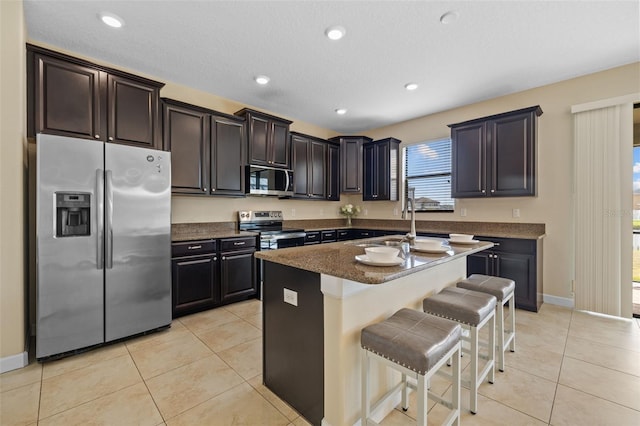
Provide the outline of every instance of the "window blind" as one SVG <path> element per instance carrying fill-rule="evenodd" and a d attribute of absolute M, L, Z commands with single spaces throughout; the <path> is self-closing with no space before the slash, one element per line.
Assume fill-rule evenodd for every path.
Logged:
<path fill-rule="evenodd" d="M 446 139 L 431 141 L 405 147 L 405 187 L 415 187 L 416 211 L 454 211 L 454 201 L 451 197 L 451 139 Z"/>

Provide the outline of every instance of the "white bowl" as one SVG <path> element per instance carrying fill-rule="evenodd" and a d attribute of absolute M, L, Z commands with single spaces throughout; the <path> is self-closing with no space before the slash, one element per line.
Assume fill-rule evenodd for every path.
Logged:
<path fill-rule="evenodd" d="M 394 247 L 366 247 L 365 251 L 368 257 L 371 261 L 378 262 L 389 262 L 394 260 L 398 257 L 399 249 Z"/>
<path fill-rule="evenodd" d="M 475 235 L 463 234 L 459 234 L 453 233 L 448 235 L 451 237 L 449 238 L 453 240 L 464 241 L 472 241 L 474 236 Z"/>
<path fill-rule="evenodd" d="M 417 249 L 428 250 L 436 250 L 441 248 L 442 246 L 442 241 L 438 240 L 428 239 L 422 239 L 420 240 L 415 240 L 414 245 Z"/>

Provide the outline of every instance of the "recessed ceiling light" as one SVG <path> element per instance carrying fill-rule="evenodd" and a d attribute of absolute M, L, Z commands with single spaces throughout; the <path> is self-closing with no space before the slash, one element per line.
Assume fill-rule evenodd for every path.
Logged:
<path fill-rule="evenodd" d="M 408 83 L 404 86 L 406 90 L 411 91 L 416 90 L 418 88 L 418 84 L 414 83 Z"/>
<path fill-rule="evenodd" d="M 347 110 L 348 109 L 341 108 L 336 109 L 335 111 L 338 115 L 342 115 L 346 114 Z"/>
<path fill-rule="evenodd" d="M 256 84 L 257 83 L 261 85 L 265 85 L 269 83 L 270 79 L 269 77 L 262 75 L 258 75 L 260 76 L 255 77 Z"/>
<path fill-rule="evenodd" d="M 440 17 L 440 22 L 443 24 L 449 24 L 454 22 L 458 19 L 459 15 L 458 12 L 454 11 L 450 11 L 445 13 Z"/>
<path fill-rule="evenodd" d="M 102 22 L 111 27 L 115 28 L 119 28 L 123 26 L 124 24 L 124 20 L 116 15 L 115 15 L 111 13 L 103 13 L 99 15 L 99 16 Z"/>
<path fill-rule="evenodd" d="M 335 41 L 340 39 L 343 38 L 346 33 L 346 31 L 344 27 L 338 26 L 331 26 L 333 27 L 328 27 L 325 31 L 325 35 L 330 39 Z"/>

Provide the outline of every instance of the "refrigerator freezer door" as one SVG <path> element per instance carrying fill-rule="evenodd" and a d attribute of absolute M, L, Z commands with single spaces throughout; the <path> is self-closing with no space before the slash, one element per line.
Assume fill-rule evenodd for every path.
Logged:
<path fill-rule="evenodd" d="M 49 135 L 37 135 L 36 252 L 36 322 L 36 357 L 40 358 L 94 345 L 104 342 L 103 289 L 103 273 L 98 257 L 102 242 L 99 229 L 101 210 L 101 204 L 97 199 L 101 191 L 99 176 L 103 166 L 103 142 Z"/>
<path fill-rule="evenodd" d="M 105 340 L 110 341 L 171 324 L 171 254 L 170 220 L 171 206 L 170 153 L 161 151 L 111 144 L 105 144 L 105 240 Z"/>

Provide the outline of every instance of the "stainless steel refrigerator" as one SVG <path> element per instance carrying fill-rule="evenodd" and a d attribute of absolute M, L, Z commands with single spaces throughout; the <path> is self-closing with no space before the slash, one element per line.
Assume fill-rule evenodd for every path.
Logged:
<path fill-rule="evenodd" d="M 111 341 L 169 325 L 171 321 L 170 221 L 171 205 L 170 153 L 161 151 L 66 137 L 38 134 L 36 145 L 36 358 L 43 358 Z"/>

